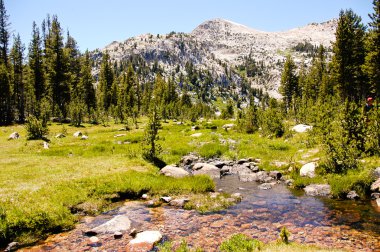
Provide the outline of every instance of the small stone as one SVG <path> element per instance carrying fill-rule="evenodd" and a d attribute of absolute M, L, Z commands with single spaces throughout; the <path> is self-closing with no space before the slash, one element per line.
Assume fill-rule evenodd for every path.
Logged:
<path fill-rule="evenodd" d="M 82 135 L 81 140 L 88 140 L 90 138 L 86 135 Z"/>
<path fill-rule="evenodd" d="M 201 128 L 197 125 L 194 126 L 193 127 L 192 125 L 191 130 L 196 131 L 194 130 L 198 130 Z"/>
<path fill-rule="evenodd" d="M 99 238 L 95 236 L 93 236 L 89 238 L 89 240 L 88 245 L 92 247 L 99 247 L 101 244 Z"/>
<path fill-rule="evenodd" d="M 49 149 L 49 144 L 48 143 L 44 141 L 43 144 L 43 148 L 45 149 Z"/>
<path fill-rule="evenodd" d="M 379 198 L 377 199 L 376 200 L 377 206 L 380 207 L 380 198 Z"/>
<path fill-rule="evenodd" d="M 374 199 L 379 199 L 380 197 L 380 193 L 371 193 L 371 198 Z"/>
<path fill-rule="evenodd" d="M 18 250 L 16 249 L 18 248 L 20 244 L 17 242 L 11 242 L 11 244 L 10 242 L 4 251 L 7 252 Z"/>
<path fill-rule="evenodd" d="M 264 183 L 260 185 L 257 187 L 261 190 L 267 190 L 272 188 L 272 185 L 269 183 Z"/>
<path fill-rule="evenodd" d="M 190 200 L 185 198 L 183 199 L 175 199 L 170 201 L 169 204 L 171 206 L 177 207 L 179 208 L 183 208 L 185 204 Z"/>
<path fill-rule="evenodd" d="M 278 171 L 270 171 L 269 174 L 269 176 L 277 180 L 280 180 L 282 176 L 282 173 Z"/>
<path fill-rule="evenodd" d="M 194 133 L 196 134 L 192 134 L 191 137 L 198 137 L 202 136 L 202 133 Z"/>
<path fill-rule="evenodd" d="M 62 138 L 66 137 L 63 133 L 59 133 L 54 137 L 57 138 Z"/>
<path fill-rule="evenodd" d="M 360 198 L 359 197 L 359 196 L 355 191 L 351 191 L 347 194 L 346 198 L 347 196 L 347 198 L 352 200 Z"/>
<path fill-rule="evenodd" d="M 123 137 L 121 136 L 126 136 L 126 134 L 116 134 L 118 135 L 114 135 L 114 138 Z"/>
<path fill-rule="evenodd" d="M 378 179 L 373 183 L 372 183 L 371 187 L 371 191 L 375 192 L 379 192 L 380 190 L 380 178 Z"/>
<path fill-rule="evenodd" d="M 162 197 L 159 199 L 166 203 L 169 203 L 172 199 L 172 197 Z"/>
<path fill-rule="evenodd" d="M 144 194 L 140 197 L 145 200 L 149 198 L 150 197 L 146 194 Z"/>
<path fill-rule="evenodd" d="M 377 167 L 377 168 L 373 170 L 372 174 L 374 179 L 379 179 L 380 177 L 380 167 Z"/>
<path fill-rule="evenodd" d="M 121 232 L 117 231 L 114 233 L 114 239 L 121 239 L 123 235 Z"/>
<path fill-rule="evenodd" d="M 131 237 L 134 237 L 138 234 L 136 233 L 140 233 L 134 228 L 132 229 L 131 230 L 129 234 Z"/>
<path fill-rule="evenodd" d="M 292 186 L 294 182 L 294 180 L 292 179 L 287 179 L 289 180 L 285 180 L 285 184 L 288 186 Z"/>
<path fill-rule="evenodd" d="M 13 140 L 21 138 L 20 137 L 19 133 L 18 132 L 14 132 L 11 134 L 10 135 L 8 138 L 8 140 Z"/>
<path fill-rule="evenodd" d="M 82 136 L 82 132 L 80 131 L 78 131 L 73 134 L 74 137 L 78 137 Z"/>

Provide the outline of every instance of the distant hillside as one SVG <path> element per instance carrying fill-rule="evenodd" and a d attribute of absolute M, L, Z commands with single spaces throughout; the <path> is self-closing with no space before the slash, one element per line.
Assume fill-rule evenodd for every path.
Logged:
<path fill-rule="evenodd" d="M 243 80 L 251 86 L 267 92 L 273 97 L 280 97 L 278 90 L 282 68 L 286 56 L 289 52 L 297 64 L 304 62 L 309 66 L 313 54 L 318 46 L 322 45 L 329 50 L 331 42 L 335 40 L 335 32 L 337 21 L 333 20 L 322 23 L 313 23 L 303 27 L 281 32 L 268 32 L 260 31 L 224 19 L 214 19 L 202 23 L 189 34 L 173 32 L 165 35 L 158 35 L 146 34 L 130 38 L 122 42 L 114 42 L 93 54 L 98 63 L 103 52 L 107 50 L 113 62 L 121 62 L 129 60 L 133 57 L 138 57 L 143 60 L 148 67 L 159 66 L 164 76 L 174 76 L 178 78 L 182 76 L 188 76 L 188 65 L 199 71 L 203 71 L 212 76 L 214 86 L 234 86 L 233 92 L 239 93 L 239 89 Z M 94 73 L 98 70 L 95 66 Z"/>

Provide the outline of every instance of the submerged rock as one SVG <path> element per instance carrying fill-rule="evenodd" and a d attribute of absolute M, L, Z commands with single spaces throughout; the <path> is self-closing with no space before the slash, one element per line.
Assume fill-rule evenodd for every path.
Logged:
<path fill-rule="evenodd" d="M 272 187 L 271 183 L 264 183 L 260 185 L 257 187 L 261 190 L 267 190 L 272 188 Z"/>
<path fill-rule="evenodd" d="M 123 215 L 118 215 L 113 218 L 105 223 L 90 230 L 90 231 L 95 233 L 98 234 L 113 234 L 118 231 L 119 232 L 124 232 L 128 231 L 131 227 L 131 222 L 129 218 L 127 216 Z"/>

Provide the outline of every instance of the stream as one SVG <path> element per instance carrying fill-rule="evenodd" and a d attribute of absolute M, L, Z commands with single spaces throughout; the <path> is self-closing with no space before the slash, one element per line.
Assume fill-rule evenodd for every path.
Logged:
<path fill-rule="evenodd" d="M 380 251 L 380 209 L 369 201 L 336 200 L 306 196 L 303 192 L 290 190 L 283 184 L 278 184 L 269 190 L 258 190 L 258 183 L 252 182 L 240 182 L 237 176 L 230 175 L 215 180 L 217 188 L 229 193 L 240 192 L 243 197 L 243 201 L 228 209 L 217 213 L 207 214 L 200 214 L 195 211 L 184 210 L 167 206 L 154 208 L 149 208 L 139 201 L 126 202 L 123 206 L 95 217 L 85 217 L 73 231 L 52 236 L 41 244 L 34 247 L 24 249 L 21 251 L 124 251 L 131 237 L 124 235 L 122 239 L 114 239 L 112 235 L 99 235 L 100 243 L 95 248 L 88 243 L 89 237 L 84 235 L 85 231 L 103 223 L 116 215 L 125 214 L 142 230 L 158 230 L 164 235 L 164 239 L 173 241 L 178 245 L 183 239 L 193 248 L 202 248 L 206 251 L 217 251 L 221 243 L 235 233 L 242 233 L 265 242 L 271 242 L 278 239 L 281 228 L 285 226 L 291 234 L 290 241 L 314 245 L 325 248 L 339 248 L 351 251 Z"/>

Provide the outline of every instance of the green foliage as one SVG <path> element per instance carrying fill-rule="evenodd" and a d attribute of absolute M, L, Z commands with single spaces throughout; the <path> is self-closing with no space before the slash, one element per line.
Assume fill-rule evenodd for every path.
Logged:
<path fill-rule="evenodd" d="M 232 236 L 227 240 L 223 242 L 222 243 L 219 249 L 224 252 L 248 252 L 259 251 L 263 248 L 263 243 L 255 239 L 252 239 L 243 234 L 236 234 Z"/>
<path fill-rule="evenodd" d="M 360 195 L 361 198 L 366 198 L 370 191 L 370 186 L 372 182 L 371 171 L 362 169 L 357 171 L 350 170 L 345 174 L 328 174 L 327 177 L 328 184 L 330 184 L 333 197 L 338 198 L 346 198 L 347 193 L 353 190 Z"/>
<path fill-rule="evenodd" d="M 342 101 L 347 99 L 358 103 L 368 94 L 368 83 L 365 79 L 363 71 L 363 65 L 365 61 L 365 50 L 364 45 L 365 27 L 361 22 L 361 18 L 350 9 L 345 11 L 342 10 L 339 15 L 338 26 L 336 30 L 336 40 L 333 45 L 333 55 L 331 67 L 332 79 Z"/>
<path fill-rule="evenodd" d="M 158 161 L 158 156 L 162 150 L 161 145 L 157 144 L 157 140 L 159 140 L 158 132 L 161 126 L 160 107 L 162 101 L 161 97 L 163 88 L 163 81 L 159 75 L 156 79 L 154 94 L 154 98 L 152 98 L 149 111 L 149 117 L 148 115 L 149 120 L 145 128 L 145 132 L 143 144 L 143 158 L 151 162 L 155 162 Z"/>
<path fill-rule="evenodd" d="M 29 116 L 25 125 L 25 127 L 27 131 L 27 139 L 30 140 L 44 139 L 46 136 L 48 132 L 48 129 L 47 124 L 45 120 L 39 120 L 34 116 Z"/>
<path fill-rule="evenodd" d="M 85 103 L 84 103 L 78 99 L 74 99 L 76 100 L 72 100 L 69 105 L 69 114 L 71 118 L 71 121 L 74 126 L 79 127 L 82 123 L 84 119 L 84 117 L 86 113 L 86 108 Z"/>
<path fill-rule="evenodd" d="M 234 113 L 233 102 L 231 99 L 229 99 L 225 108 L 223 108 L 221 112 L 221 116 L 219 116 L 223 119 L 230 119 L 234 117 Z"/>
<path fill-rule="evenodd" d="M 285 132 L 285 127 L 283 121 L 283 115 L 278 108 L 269 108 L 263 112 L 260 119 L 260 123 L 262 130 L 263 134 L 267 136 L 282 137 Z"/>
<path fill-rule="evenodd" d="M 280 93 L 282 94 L 286 109 L 289 110 L 293 101 L 293 97 L 298 94 L 298 77 L 295 72 L 296 70 L 296 66 L 293 60 L 290 55 L 288 55 L 285 62 L 283 71 L 281 76 L 281 80 Z"/>
<path fill-rule="evenodd" d="M 339 173 L 343 173 L 350 169 L 356 169 L 358 166 L 358 159 L 364 150 L 365 135 L 364 128 L 364 118 L 358 107 L 353 103 L 346 102 L 344 106 L 340 107 L 344 110 L 336 116 L 339 118 L 331 124 L 329 128 L 329 132 L 326 133 L 324 141 L 326 149 L 326 160 L 324 165 L 327 172 Z"/>

